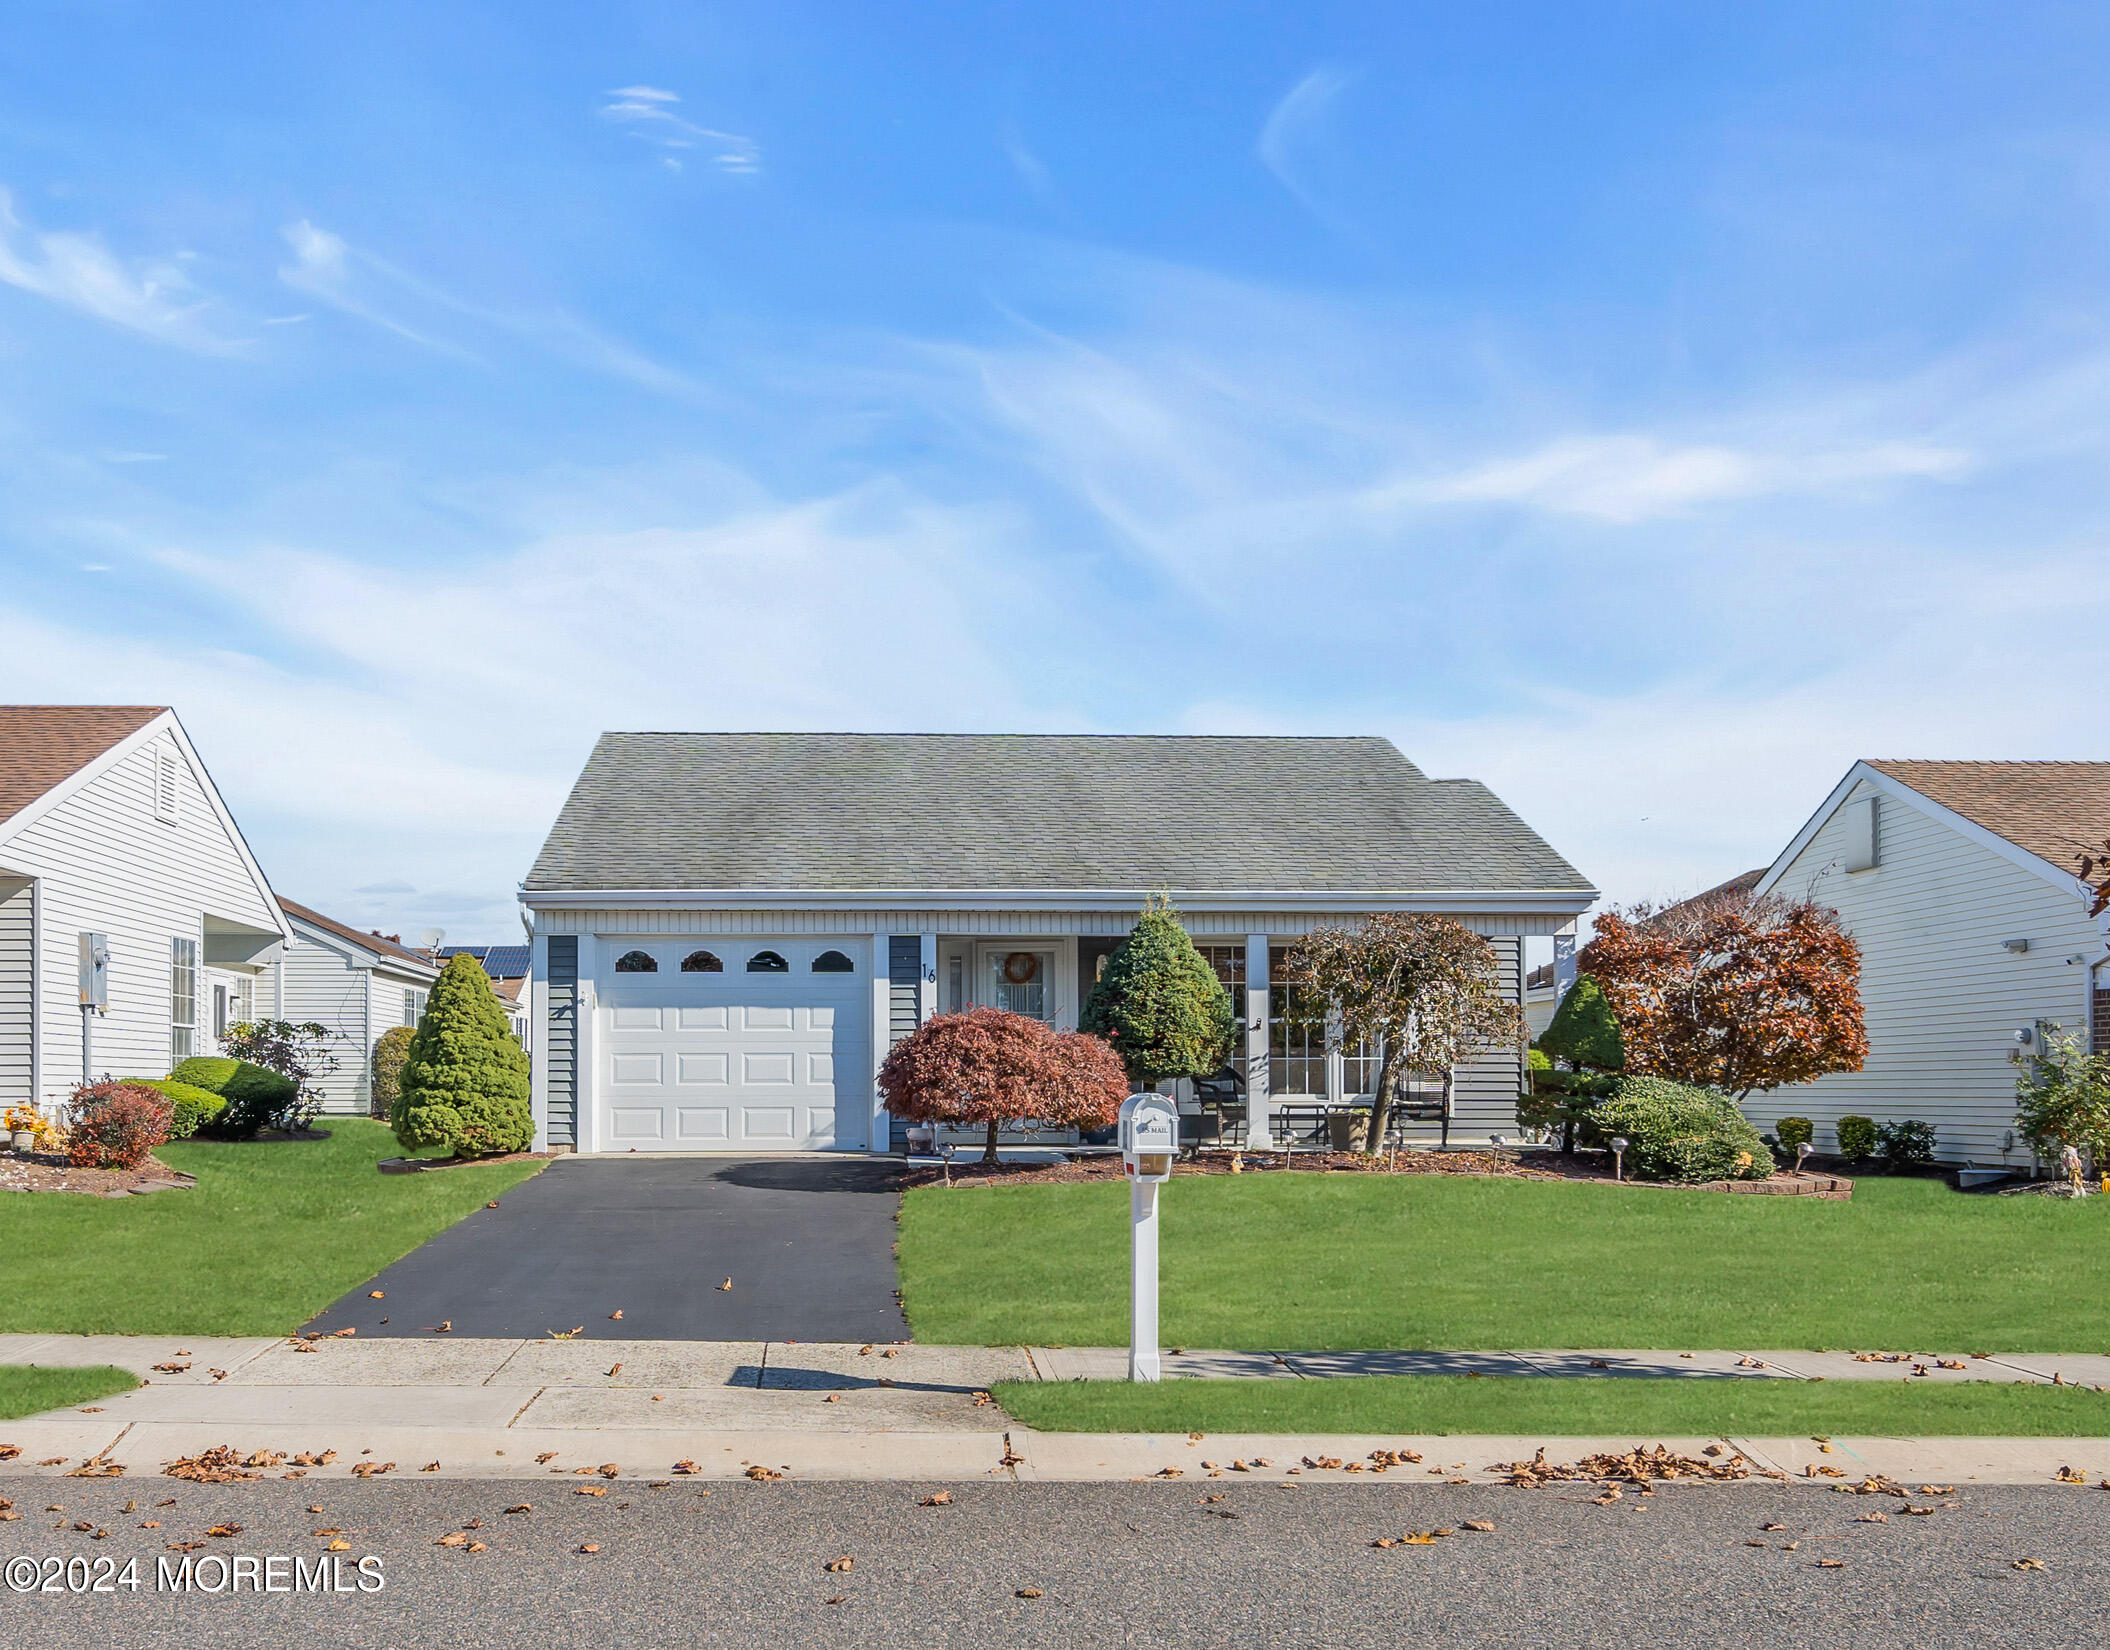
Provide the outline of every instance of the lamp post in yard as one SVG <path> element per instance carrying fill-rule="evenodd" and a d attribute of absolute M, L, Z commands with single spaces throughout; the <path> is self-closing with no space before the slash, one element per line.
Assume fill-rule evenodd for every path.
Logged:
<path fill-rule="evenodd" d="M 1129 1095 L 1119 1113 L 1119 1135 L 1125 1173 L 1131 1184 L 1132 1267 L 1130 1381 L 1157 1382 L 1161 1377 L 1158 1341 L 1158 1288 L 1159 1282 L 1157 1200 L 1159 1186 L 1169 1178 L 1180 1135 L 1177 1105 L 1166 1095 L 1148 1092 Z"/>

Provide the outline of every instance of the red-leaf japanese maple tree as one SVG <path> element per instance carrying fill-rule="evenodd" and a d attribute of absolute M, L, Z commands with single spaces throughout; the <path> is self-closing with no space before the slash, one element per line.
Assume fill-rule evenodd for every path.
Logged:
<path fill-rule="evenodd" d="M 1597 979 L 1620 1023 L 1629 1074 L 1651 1074 L 1726 1091 L 1737 1096 L 1861 1068 L 1868 1050 L 1859 985 L 1860 948 L 1827 907 L 1734 889 L 1668 907 L 1643 904 L 1601 915 L 1577 965 Z"/>
<path fill-rule="evenodd" d="M 1122 1060 L 1104 1039 L 1082 1032 L 1060 1032 L 1035 1018 L 986 1006 L 934 1017 L 893 1047 L 881 1065 L 877 1083 L 891 1113 L 908 1121 L 986 1126 L 984 1163 L 997 1162 L 999 1130 L 1004 1123 L 1033 1118 L 1058 1125 L 1097 1128 L 1112 1123 L 1130 1088 Z"/>

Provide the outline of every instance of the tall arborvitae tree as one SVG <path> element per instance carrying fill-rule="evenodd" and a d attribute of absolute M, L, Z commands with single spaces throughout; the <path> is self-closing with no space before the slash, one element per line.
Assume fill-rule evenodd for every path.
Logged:
<path fill-rule="evenodd" d="M 1236 1027 L 1229 995 L 1209 964 L 1199 955 L 1166 895 L 1150 895 L 1140 919 L 1109 959 L 1084 1004 L 1079 1029 L 1106 1039 L 1120 1056 L 1131 1080 L 1146 1087 L 1168 1079 L 1206 1077 L 1218 1072 L 1230 1055 Z"/>
<path fill-rule="evenodd" d="M 407 1150 L 445 1144 L 461 1157 L 477 1157 L 527 1149 L 533 1142 L 529 1059 L 512 1033 L 487 976 L 474 956 L 459 952 L 449 961 L 432 990 L 400 1073 L 400 1089 L 389 1118 L 399 1141 Z"/>

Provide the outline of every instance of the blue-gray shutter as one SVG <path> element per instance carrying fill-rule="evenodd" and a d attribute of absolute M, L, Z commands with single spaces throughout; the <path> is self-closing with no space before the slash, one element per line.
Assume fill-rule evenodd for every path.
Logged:
<path fill-rule="evenodd" d="M 913 1032 L 917 1027 L 922 966 L 922 941 L 920 935 L 891 936 L 888 945 L 889 1009 L 888 1047 Z M 906 1123 L 890 1118 L 889 1149 L 898 1153 L 906 1150 Z"/>
<path fill-rule="evenodd" d="M 579 943 L 576 936 L 552 936 L 547 942 L 546 1072 L 545 1131 L 548 1146 L 576 1145 L 578 974 Z"/>

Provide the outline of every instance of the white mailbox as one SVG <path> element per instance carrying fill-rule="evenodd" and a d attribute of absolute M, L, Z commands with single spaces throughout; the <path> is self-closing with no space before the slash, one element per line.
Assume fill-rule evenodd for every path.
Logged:
<path fill-rule="evenodd" d="M 1168 1180 L 1179 1143 L 1179 1116 L 1174 1100 L 1162 1094 L 1147 1092 L 1130 1095 L 1119 1112 L 1119 1139 L 1126 1175 L 1134 1182 L 1160 1182 Z"/>

